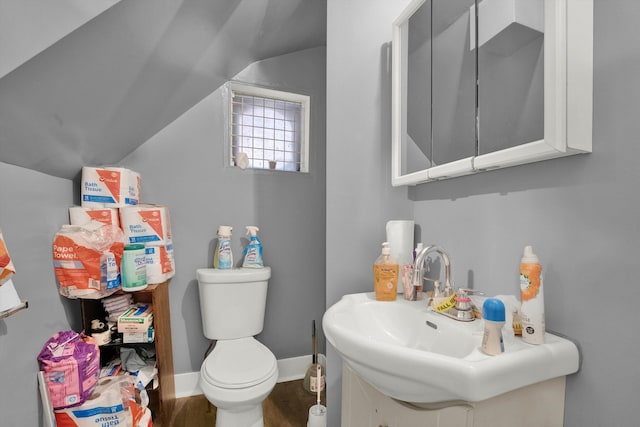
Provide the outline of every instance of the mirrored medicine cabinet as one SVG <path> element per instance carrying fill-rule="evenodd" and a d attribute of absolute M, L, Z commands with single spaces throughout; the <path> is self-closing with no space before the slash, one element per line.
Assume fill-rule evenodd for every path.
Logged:
<path fill-rule="evenodd" d="M 591 151 L 593 66 L 593 0 L 413 0 L 393 23 L 392 72 L 392 186 L 412 185 Z"/>

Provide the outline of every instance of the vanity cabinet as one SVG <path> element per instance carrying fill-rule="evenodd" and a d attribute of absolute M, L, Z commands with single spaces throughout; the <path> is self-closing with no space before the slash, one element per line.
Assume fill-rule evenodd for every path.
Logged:
<path fill-rule="evenodd" d="M 523 427 L 563 427 L 564 416 L 565 376 L 535 384 L 479 402 L 467 402 L 452 406 L 440 408 L 435 407 L 429 408 L 398 401 L 381 393 L 357 375 L 348 365 L 343 363 L 342 382 L 342 415 L 341 426 L 346 427 L 511 427 L 516 425 Z"/>
<path fill-rule="evenodd" d="M 126 344 L 120 343 L 112 343 L 101 346 L 101 363 L 105 363 L 113 356 L 119 354 L 119 347 L 154 346 L 156 355 L 156 366 L 158 370 L 158 389 L 149 390 L 150 404 L 151 409 L 157 411 L 157 417 L 163 423 L 168 420 L 173 410 L 175 401 L 175 390 L 169 300 L 168 282 L 160 284 L 149 285 L 144 289 L 131 293 L 135 302 L 146 303 L 151 303 L 153 307 L 153 323 L 155 338 L 153 343 L 145 344 L 130 343 Z M 91 320 L 98 318 L 104 319 L 105 313 L 101 300 L 81 299 L 81 304 L 83 328 L 86 334 L 90 335 Z"/>

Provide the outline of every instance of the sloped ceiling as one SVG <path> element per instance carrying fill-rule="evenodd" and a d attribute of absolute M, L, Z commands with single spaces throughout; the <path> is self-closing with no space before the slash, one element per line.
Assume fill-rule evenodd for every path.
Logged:
<path fill-rule="evenodd" d="M 74 179 L 84 165 L 116 164 L 149 138 L 251 63 L 267 58 L 326 44 L 326 0 L 122 0 L 62 38 L 0 79 L 0 161 L 64 178 Z"/>

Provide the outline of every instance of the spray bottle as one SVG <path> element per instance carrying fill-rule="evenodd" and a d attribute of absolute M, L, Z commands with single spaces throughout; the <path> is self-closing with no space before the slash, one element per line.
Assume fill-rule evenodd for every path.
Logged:
<path fill-rule="evenodd" d="M 231 241 L 232 227 L 228 226 L 220 226 L 218 230 L 218 240 L 214 256 L 214 263 L 213 261 L 214 268 L 223 269 L 231 269 L 233 265 L 233 255 L 231 249 Z"/>
<path fill-rule="evenodd" d="M 521 261 L 520 270 L 521 306 L 522 328 L 522 341 L 532 344 L 544 344 L 545 325 L 543 283 L 541 271 L 542 269 L 538 257 L 534 254 L 531 246 L 524 247 L 524 253 Z"/>
<path fill-rule="evenodd" d="M 260 268 L 264 267 L 262 254 L 263 250 L 261 242 L 257 235 L 257 231 L 259 231 L 259 228 L 255 226 L 246 226 L 247 231 L 246 235 L 250 235 L 250 242 L 244 250 L 244 254 L 243 267 L 248 268 Z"/>

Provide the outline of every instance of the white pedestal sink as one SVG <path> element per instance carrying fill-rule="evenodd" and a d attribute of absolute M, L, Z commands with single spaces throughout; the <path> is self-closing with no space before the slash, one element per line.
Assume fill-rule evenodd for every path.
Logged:
<path fill-rule="evenodd" d="M 529 345 L 517 337 L 505 342 L 505 352 L 497 356 L 485 355 L 480 349 L 483 332 L 483 321 L 479 319 L 472 322 L 459 322 L 431 311 L 424 301 L 406 301 L 400 298 L 392 302 L 376 302 L 373 292 L 347 295 L 327 310 L 323 319 L 323 329 L 326 337 L 350 368 L 359 376 L 385 395 L 401 401 L 437 407 L 460 402 L 479 402 L 524 387 L 577 372 L 579 368 L 579 353 L 575 343 L 547 332 L 543 345 Z"/>

